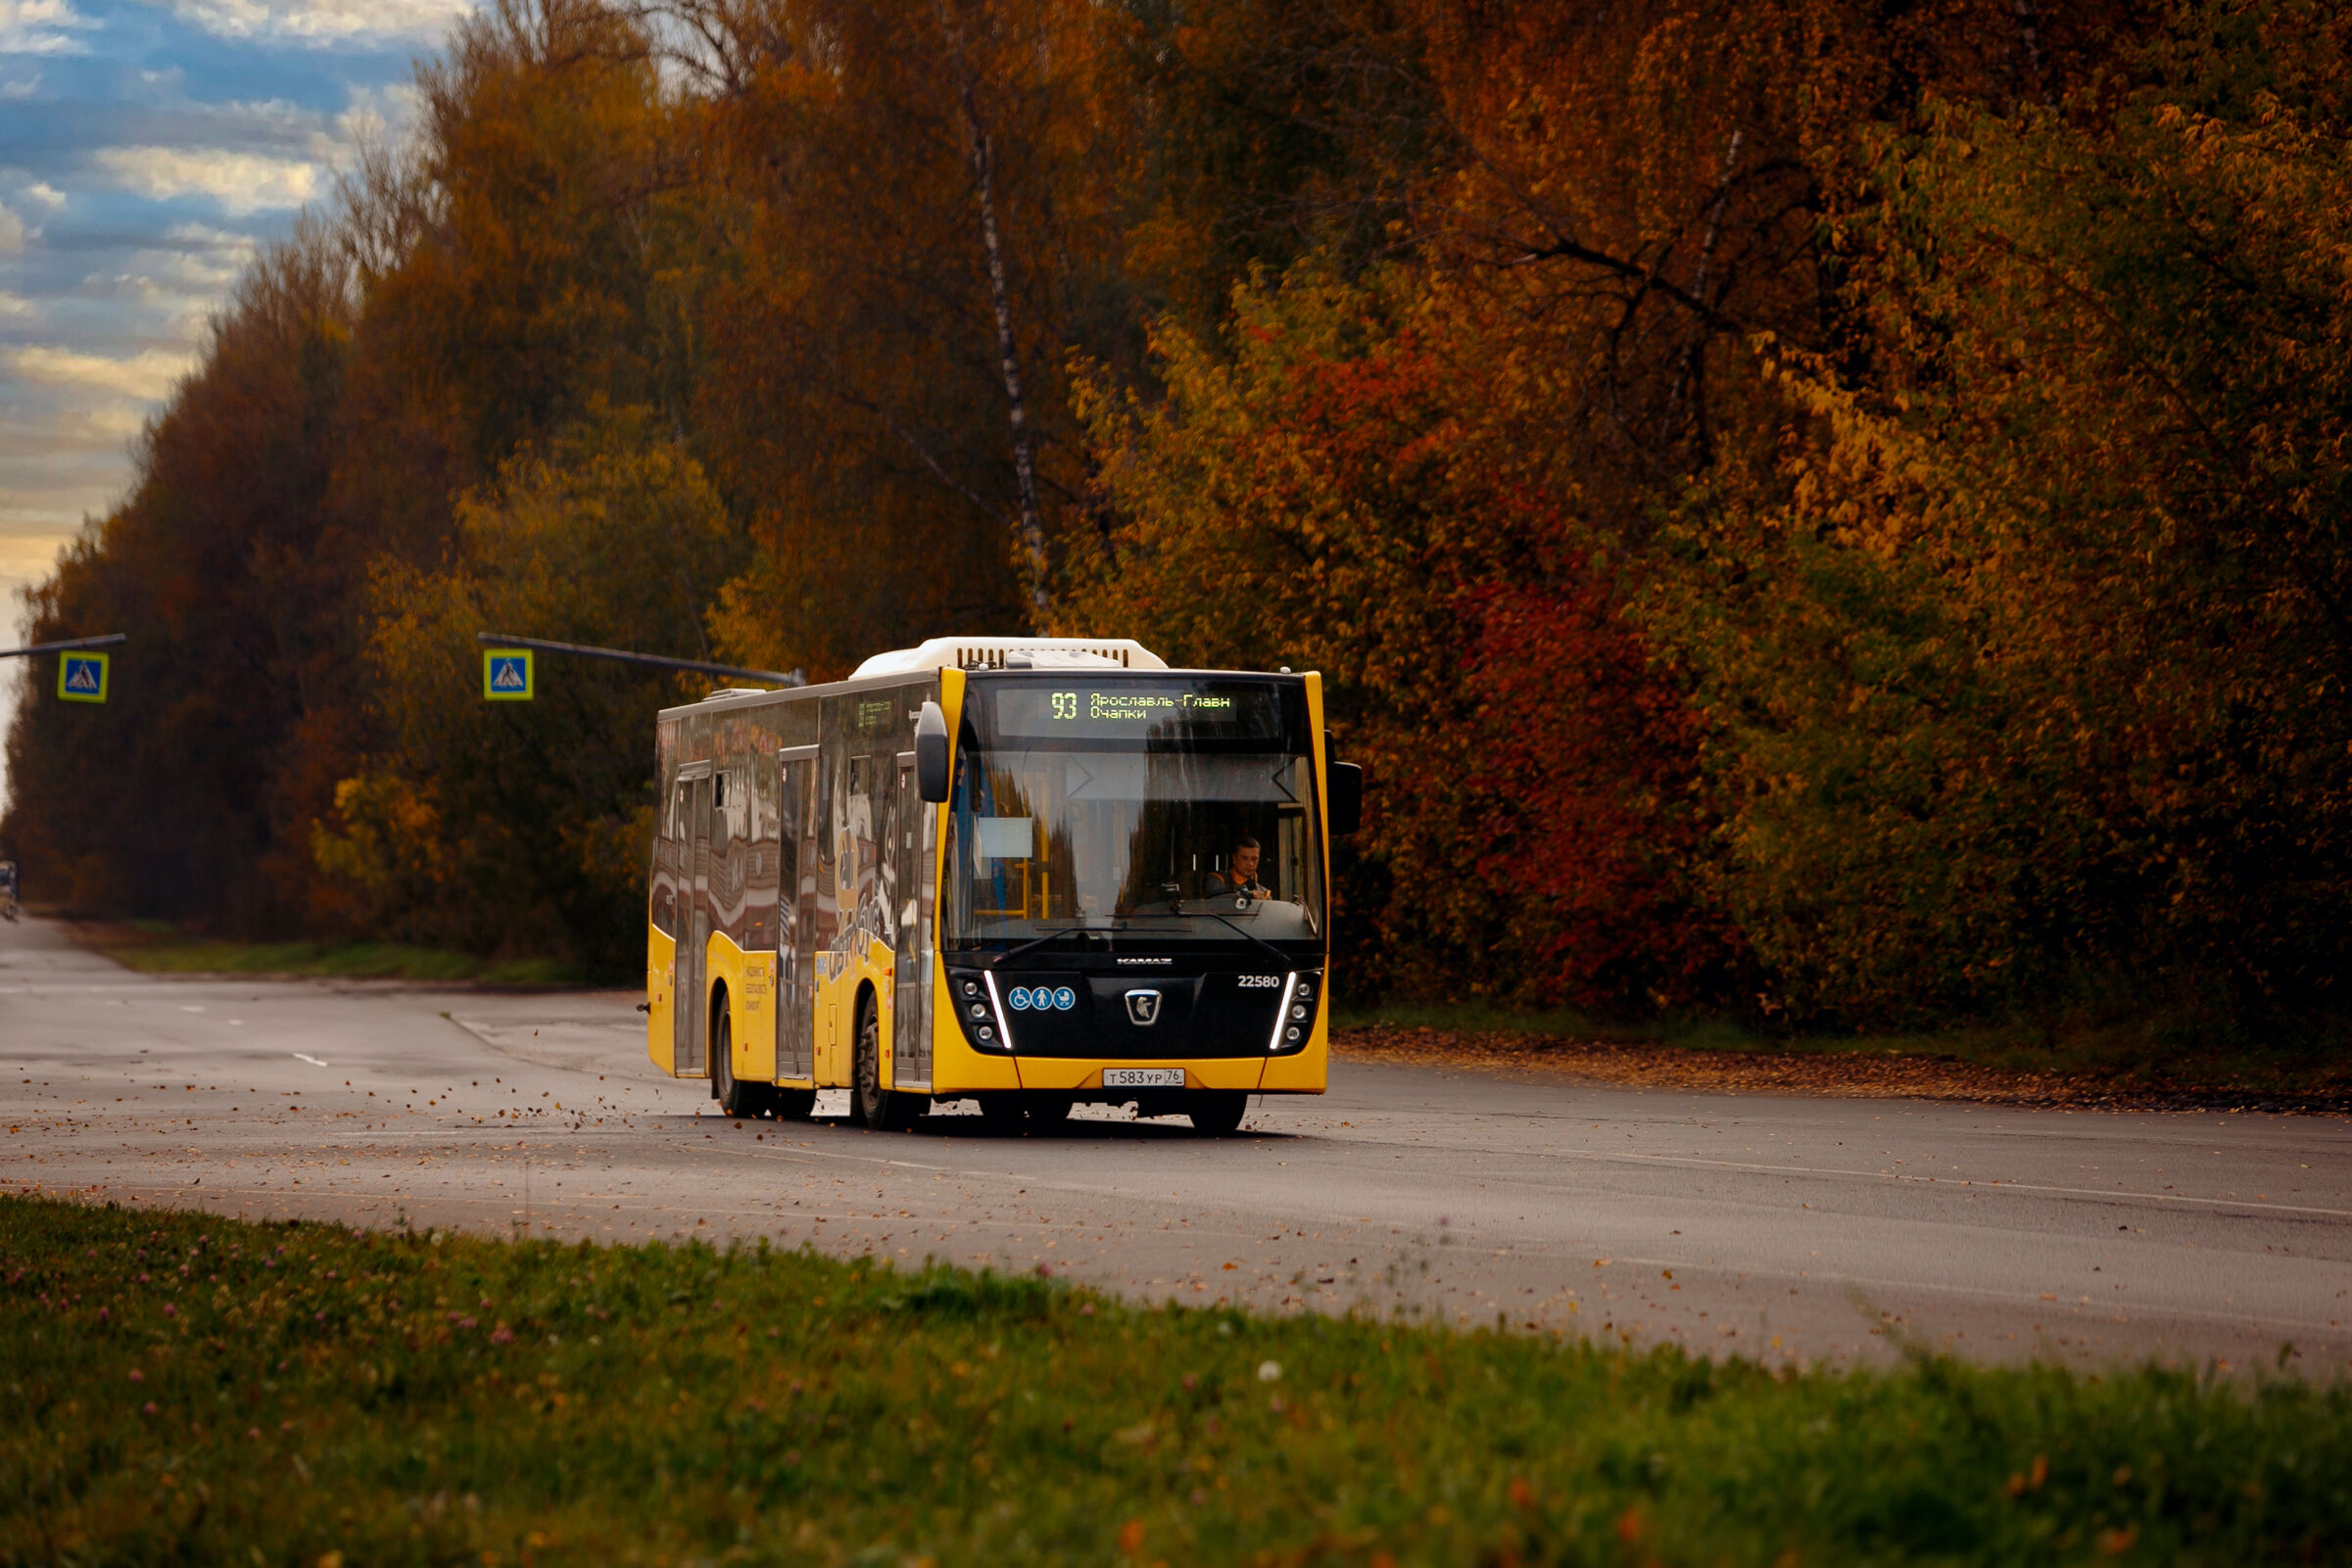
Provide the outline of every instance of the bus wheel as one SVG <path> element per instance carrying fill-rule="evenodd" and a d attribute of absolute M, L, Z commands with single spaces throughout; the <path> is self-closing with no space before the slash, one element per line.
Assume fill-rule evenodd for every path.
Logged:
<path fill-rule="evenodd" d="M 1197 1091 L 1190 1096 L 1189 1115 L 1196 1132 L 1208 1136 L 1229 1135 L 1237 1130 L 1246 1113 L 1248 1097 L 1244 1091 Z"/>
<path fill-rule="evenodd" d="M 870 999 L 860 1005 L 853 1067 L 852 1108 L 853 1119 L 874 1130 L 896 1131 L 908 1129 L 922 1111 L 925 1097 L 882 1089 L 879 1080 L 879 1021 L 876 1009 Z"/>
<path fill-rule="evenodd" d="M 733 1069 L 731 1009 L 723 1007 L 718 1012 L 717 1027 L 712 1041 L 709 1070 L 712 1098 L 717 1101 L 722 1115 L 732 1117 L 757 1115 L 756 1086 L 742 1083 L 736 1078 Z"/>

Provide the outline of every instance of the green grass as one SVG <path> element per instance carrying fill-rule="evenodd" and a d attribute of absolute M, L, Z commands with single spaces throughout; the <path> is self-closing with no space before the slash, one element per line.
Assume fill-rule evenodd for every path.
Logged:
<path fill-rule="evenodd" d="M 2132 1088 L 2224 1089 L 2302 1097 L 2352 1092 L 2352 1044 L 2339 1025 L 2298 1037 L 2260 1038 L 2226 1029 L 2201 1030 L 2159 1017 L 2042 1025 L 2005 1024 L 1899 1033 L 1768 1033 L 1722 1017 L 1611 1023 L 1569 1009 L 1519 1013 L 1480 1003 L 1352 1006 L 1342 1001 L 1334 1009 L 1334 1027 L 1375 1026 L 1646 1044 L 1732 1053 L 1929 1057 L 2009 1071 L 2085 1074 Z"/>
<path fill-rule="evenodd" d="M 2242 1384 L 2151 1369 L 2086 1377 L 2049 1369 L 1988 1370 L 1923 1357 L 1894 1372 L 1800 1375 L 1494 1331 L 1212 1309 L 1134 1309 L 1043 1280 L 928 1268 L 910 1273 L 765 1249 L 599 1248 L 274 1225 L 0 1198 L 0 1563 L 542 1564 L 1154 1562 L 1607 1564 L 2352 1561 L 2352 1392 L 2281 1380 Z"/>
<path fill-rule="evenodd" d="M 86 927 L 85 936 L 90 944 L 127 967 L 144 973 L 264 974 L 404 979 L 419 981 L 558 986 L 584 983 L 584 976 L 557 961 L 543 959 L 488 960 L 465 954 L 387 942 L 323 943 L 228 941 L 189 935 L 164 922 L 142 921 L 123 926 Z"/>

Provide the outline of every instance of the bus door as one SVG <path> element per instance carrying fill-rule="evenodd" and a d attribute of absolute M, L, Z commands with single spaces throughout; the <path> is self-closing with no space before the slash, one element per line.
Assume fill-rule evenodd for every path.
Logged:
<path fill-rule="evenodd" d="M 932 1082 L 931 975 L 932 852 L 929 812 L 920 797 L 911 751 L 896 756 L 896 782 L 888 817 L 890 837 L 887 852 L 895 860 L 891 939 L 895 979 L 892 1027 L 893 1075 L 897 1088 L 921 1090 Z"/>
<path fill-rule="evenodd" d="M 819 747 L 810 744 L 779 751 L 779 916 L 776 988 L 777 1080 L 809 1079 L 813 1073 L 815 969 L 817 938 L 815 872 L 817 857 L 814 781 Z"/>
<path fill-rule="evenodd" d="M 680 891 L 679 941 L 675 958 L 676 979 L 672 997 L 675 1027 L 673 1073 L 695 1077 L 707 1072 L 705 1060 L 707 986 L 704 971 L 711 922 L 709 895 L 712 763 L 703 760 L 681 768 L 679 787 L 688 790 L 686 867 Z"/>

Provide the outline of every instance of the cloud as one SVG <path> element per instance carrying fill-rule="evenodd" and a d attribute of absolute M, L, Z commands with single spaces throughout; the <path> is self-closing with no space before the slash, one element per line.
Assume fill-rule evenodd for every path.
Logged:
<path fill-rule="evenodd" d="M 61 549 L 74 538 L 72 532 L 50 525 L 40 525 L 22 532 L 0 525 L 0 589 L 40 580 L 49 574 Z"/>
<path fill-rule="evenodd" d="M 181 20 L 221 37 L 297 41 L 318 47 L 347 43 L 373 43 L 396 39 L 426 41 L 438 39 L 455 20 L 471 10 L 470 0 L 169 0 L 170 10 Z"/>
<path fill-rule="evenodd" d="M 19 397 L 0 408 L 0 471 L 6 472 L 6 485 L 0 488 L 0 532 L 72 527 L 89 513 L 108 510 L 131 475 L 129 451 L 154 410 L 146 399 L 126 397 L 112 387 L 76 383 L 34 389 L 25 376 L 10 374 L 12 355 L 0 353 L 0 376 L 6 376 L 11 392 L 43 391 L 40 400 Z"/>
<path fill-rule="evenodd" d="M 36 181 L 23 189 L 21 196 L 24 200 L 36 203 L 53 211 L 63 207 L 67 200 L 65 194 L 44 181 Z"/>
<path fill-rule="evenodd" d="M 94 272 L 82 278 L 75 297 L 86 300 L 103 300 L 137 307 L 142 313 L 135 319 L 139 336 L 150 343 L 162 339 L 197 347 L 211 320 L 261 248 L 254 238 L 188 223 L 167 231 L 162 245 L 141 248 L 127 256 L 120 270 Z"/>
<path fill-rule="evenodd" d="M 35 313 L 36 309 L 32 302 L 15 294 L 0 289 L 0 319 L 24 317 Z"/>
<path fill-rule="evenodd" d="M 193 356 L 182 351 L 147 350 L 123 359 L 53 347 L 35 345 L 0 351 L 0 360 L 24 380 L 58 386 L 94 389 L 142 400 L 161 400 L 192 368 Z"/>
<path fill-rule="evenodd" d="M 230 259 L 232 273 L 258 253 L 261 243 L 254 235 L 196 222 L 180 222 L 164 229 L 164 237 L 175 249 L 187 252 L 225 253 Z"/>
<path fill-rule="evenodd" d="M 348 159 L 349 151 L 370 141 L 380 145 L 399 144 L 409 139 L 422 116 L 423 101 L 421 92 L 412 82 L 398 82 L 375 87 L 355 85 L 349 89 L 347 108 L 336 119 L 336 132 L 343 146 L 339 151 Z"/>
<path fill-rule="evenodd" d="M 0 0 L 0 55 L 57 55 L 88 53 L 88 45 L 72 34 L 73 30 L 92 29 L 100 24 L 76 12 L 68 0 Z"/>
<path fill-rule="evenodd" d="M 27 230 L 22 218 L 12 212 L 4 205 L 0 205 L 0 255 L 13 255 L 23 251 L 27 235 Z"/>
<path fill-rule="evenodd" d="M 157 201 L 191 195 L 213 196 L 233 216 L 262 211 L 299 207 L 324 191 L 327 171 L 316 162 L 222 150 L 144 146 L 100 149 L 93 160 L 122 188 Z"/>
<path fill-rule="evenodd" d="M 25 627 L 22 593 L 51 577 L 60 553 L 75 539 L 74 531 L 52 524 L 24 525 L 23 533 L 0 523 L 0 644 L 15 646 Z M 5 722 L 14 673 L 0 663 L 0 722 Z"/>

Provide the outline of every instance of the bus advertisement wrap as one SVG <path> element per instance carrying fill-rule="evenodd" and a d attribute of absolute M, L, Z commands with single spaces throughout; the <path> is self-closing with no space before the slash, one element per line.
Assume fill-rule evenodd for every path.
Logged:
<path fill-rule="evenodd" d="M 869 661 L 849 681 L 778 692 L 729 691 L 661 714 L 655 741 L 660 792 L 648 907 L 648 1054 L 666 1072 L 705 1078 L 729 1115 L 809 1116 L 820 1089 L 848 1088 L 854 1120 L 902 1127 L 940 1102 L 974 1101 L 990 1125 L 1016 1131 L 1062 1119 L 1076 1104 L 1133 1105 L 1140 1116 L 1184 1116 L 1208 1134 L 1237 1128 L 1251 1094 L 1322 1092 L 1327 1049 L 1329 788 L 1318 675 L 1174 671 L 1132 642 L 942 640 Z"/>

